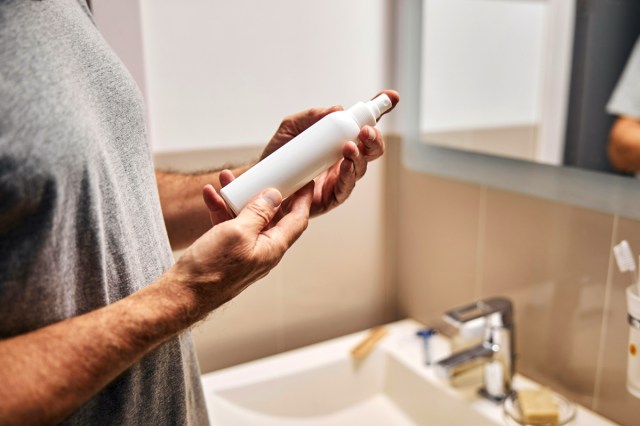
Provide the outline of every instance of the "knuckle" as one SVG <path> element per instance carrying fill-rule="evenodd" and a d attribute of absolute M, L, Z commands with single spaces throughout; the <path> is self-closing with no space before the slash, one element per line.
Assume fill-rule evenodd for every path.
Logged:
<path fill-rule="evenodd" d="M 277 256 L 276 255 L 275 258 L 276 263 L 280 261 L 280 260 L 284 255 L 288 249 L 289 248 L 289 244 L 284 241 L 280 241 L 276 244 L 276 248 Z"/>
<path fill-rule="evenodd" d="M 306 215 L 304 215 L 301 219 L 301 228 L 302 232 L 306 231 L 309 225 L 309 217 Z"/>
<path fill-rule="evenodd" d="M 278 237 L 270 241 L 270 255 L 268 260 L 272 263 L 274 262 L 277 264 L 284 255 L 288 248 L 287 242 L 279 235 Z"/>
<path fill-rule="evenodd" d="M 285 116 L 281 122 L 280 127 L 283 128 L 287 128 L 291 126 L 294 122 L 294 117 L 293 117 L 290 115 L 286 116 Z"/>
<path fill-rule="evenodd" d="M 361 166 L 360 175 L 361 176 L 365 174 L 367 170 L 368 166 L 368 162 L 364 161 Z"/>
<path fill-rule="evenodd" d="M 253 204 L 247 207 L 266 224 L 265 225 L 269 223 L 271 218 L 271 216 L 270 212 L 266 206 L 261 204 Z"/>
<path fill-rule="evenodd" d="M 317 117 L 321 115 L 323 111 L 319 108 L 311 108 L 306 111 L 305 110 L 305 115 L 309 118 L 313 118 Z"/>
<path fill-rule="evenodd" d="M 236 223 L 234 223 L 227 227 L 227 237 L 231 242 L 235 243 L 239 243 L 243 241 L 245 237 L 246 233 L 245 234 L 243 227 Z"/>

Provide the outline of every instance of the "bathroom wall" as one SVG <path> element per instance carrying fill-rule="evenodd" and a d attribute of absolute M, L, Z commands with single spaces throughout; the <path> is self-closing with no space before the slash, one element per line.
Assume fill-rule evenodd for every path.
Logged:
<path fill-rule="evenodd" d="M 634 249 L 640 250 L 640 222 L 558 203 L 476 185 L 409 171 L 397 160 L 399 153 L 391 151 L 387 178 L 389 203 L 395 205 L 396 259 L 395 270 L 399 315 L 415 318 L 426 323 L 435 323 L 444 311 L 485 297 L 507 296 L 515 303 L 518 371 L 557 390 L 574 400 L 622 424 L 637 424 L 640 402 L 625 391 L 627 336 L 626 310 L 624 291 L 631 278 L 619 273 L 611 256 L 611 245 L 627 238 Z M 390 143 L 394 151 L 400 144 Z"/>

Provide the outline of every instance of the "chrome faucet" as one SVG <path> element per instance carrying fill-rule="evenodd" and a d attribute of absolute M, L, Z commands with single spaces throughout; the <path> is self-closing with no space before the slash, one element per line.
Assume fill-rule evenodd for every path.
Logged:
<path fill-rule="evenodd" d="M 481 343 L 466 350 L 456 353 L 449 357 L 438 362 L 435 367 L 437 372 L 441 377 L 450 379 L 472 368 L 483 365 L 484 371 L 484 384 L 479 393 L 489 399 L 496 402 L 504 400 L 512 391 L 511 386 L 515 368 L 513 305 L 507 298 L 489 298 L 453 310 L 445 313 L 444 320 L 459 329 L 466 327 L 477 327 L 483 329 L 483 339 Z"/>

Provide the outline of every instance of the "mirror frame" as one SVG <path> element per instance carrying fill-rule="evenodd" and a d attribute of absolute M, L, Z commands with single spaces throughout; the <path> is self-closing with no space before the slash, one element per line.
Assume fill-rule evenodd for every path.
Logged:
<path fill-rule="evenodd" d="M 640 220 L 640 203 L 634 200 L 640 198 L 640 180 L 627 177 L 564 166 L 554 166 L 427 145 L 420 141 L 420 100 L 421 88 L 423 0 L 395 0 L 394 11 L 394 26 L 396 30 L 394 70 L 397 87 L 403 98 L 397 116 L 399 129 L 403 138 L 402 162 L 410 170 L 445 177 L 546 199 L 562 203 Z"/>

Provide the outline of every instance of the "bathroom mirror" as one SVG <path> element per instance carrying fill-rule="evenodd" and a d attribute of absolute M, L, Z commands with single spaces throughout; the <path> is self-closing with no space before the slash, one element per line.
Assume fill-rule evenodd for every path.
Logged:
<path fill-rule="evenodd" d="M 422 18 L 421 105 L 420 130 L 423 143 L 451 148 L 557 165 L 562 164 L 563 139 L 555 137 L 543 137 L 541 130 L 544 124 L 543 105 L 553 102 L 566 102 L 570 49 L 567 36 L 571 33 L 570 16 L 563 8 L 564 15 L 554 20 L 550 14 L 559 12 L 550 9 L 553 3 L 546 1 L 462 0 L 424 0 Z M 564 77 L 559 83 L 562 89 L 556 94 L 545 93 L 544 86 L 553 78 Z M 556 24 L 565 31 L 560 35 L 552 24 Z M 565 60 L 551 63 L 554 55 Z M 558 72 L 546 72 L 553 66 Z"/>
<path fill-rule="evenodd" d="M 597 0 L 424 0 L 422 6 L 420 81 L 420 141 L 431 145 L 559 166 L 567 165 L 605 172 L 614 172 L 608 161 L 606 149 L 608 132 L 615 117 L 606 113 L 606 104 L 640 32 L 640 3 L 632 0 L 614 2 Z"/>
<path fill-rule="evenodd" d="M 606 157 L 607 137 L 613 118 L 606 113 L 605 107 L 629 53 L 620 52 L 620 33 L 627 34 L 626 50 L 630 51 L 640 29 L 637 24 L 640 11 L 640 3 L 633 0 L 460 0 L 410 0 L 396 2 L 396 76 L 403 98 L 399 126 L 404 138 L 403 161 L 410 169 L 536 196 L 606 212 L 640 219 L 640 181 L 612 172 Z M 506 144 L 513 139 L 522 139 L 531 146 L 539 139 L 552 142 L 549 148 L 532 148 L 529 152 L 545 152 L 550 155 L 524 157 L 497 152 L 495 145 Z M 520 77 L 506 78 L 497 97 L 486 91 L 482 81 L 473 81 L 476 76 L 497 73 L 495 66 L 502 62 L 506 69 L 521 72 Z M 453 87 L 463 75 L 469 80 L 451 92 L 451 100 L 446 100 L 446 92 L 442 89 L 440 98 L 449 117 L 435 112 L 439 104 L 424 99 L 439 89 L 434 81 L 424 80 L 439 78 Z M 489 28 L 489 34 L 477 38 L 495 45 L 479 47 L 471 35 L 446 34 L 466 31 L 462 24 L 477 16 L 476 27 Z M 532 57 L 526 58 L 518 52 L 519 64 L 502 55 L 508 43 L 499 44 L 504 37 L 515 38 L 517 47 L 530 49 Z M 510 17 L 528 28 L 529 37 L 508 35 L 519 31 L 503 22 L 494 29 L 486 20 L 495 17 Z M 477 61 L 492 59 L 484 70 L 480 70 L 460 52 L 468 46 L 475 47 L 467 53 L 478 56 Z M 426 67 L 441 58 L 471 70 L 453 70 L 437 65 L 431 71 Z M 488 140 L 489 149 L 482 150 L 469 146 L 472 139 Z M 524 80 L 533 85 L 516 98 L 512 92 Z M 620 58 L 617 72 L 611 72 L 610 56 L 615 52 Z M 499 105 L 480 111 L 495 98 L 514 111 L 507 111 Z M 551 63 L 557 72 L 542 76 Z M 454 5 L 460 9 L 463 5 L 471 9 L 455 14 Z M 432 23 L 439 16 L 447 19 L 446 23 Z M 453 49 L 432 46 L 439 43 L 449 44 Z M 533 18 L 524 24 L 524 14 Z M 535 69 L 526 75 L 528 65 Z M 481 7 L 488 7 L 484 12 L 477 11 Z M 466 99 L 466 106 L 458 105 Z"/>

